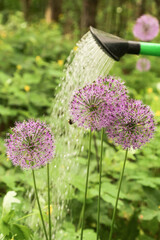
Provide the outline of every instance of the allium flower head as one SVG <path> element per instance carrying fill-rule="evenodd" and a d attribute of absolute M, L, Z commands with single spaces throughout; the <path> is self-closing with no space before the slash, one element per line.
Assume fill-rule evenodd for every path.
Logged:
<path fill-rule="evenodd" d="M 105 77 L 99 77 L 96 82 L 99 85 L 104 85 L 106 86 L 107 96 L 112 97 L 113 104 L 115 101 L 117 102 L 125 100 L 128 98 L 128 94 L 127 96 L 128 91 L 126 87 L 124 82 L 122 82 L 120 78 L 116 79 L 116 78 L 112 76 L 109 76 Z"/>
<path fill-rule="evenodd" d="M 140 72 L 148 71 L 150 69 L 151 65 L 150 61 L 148 59 L 144 58 L 140 58 L 137 62 L 136 66 L 137 70 L 142 71 Z"/>
<path fill-rule="evenodd" d="M 13 128 L 12 129 L 12 134 L 8 134 L 8 138 L 6 140 L 7 154 L 12 161 L 14 165 L 18 165 L 22 168 L 27 169 L 33 168 L 31 169 L 39 168 L 42 166 L 46 165 L 53 157 L 55 148 L 54 143 L 54 138 L 48 126 L 43 122 L 31 120 L 27 120 L 29 121 L 24 121 L 21 123 L 16 123 L 15 127 Z"/>
<path fill-rule="evenodd" d="M 154 116 L 149 106 L 143 105 L 141 101 L 137 100 L 130 99 L 129 101 L 124 102 L 120 105 L 116 104 L 117 110 L 112 116 L 112 120 L 110 123 L 110 125 L 107 130 L 108 136 L 116 143 L 122 146 L 124 148 L 122 149 L 132 148 L 134 149 L 139 148 L 147 142 L 152 138 L 155 130 L 155 125 Z"/>
<path fill-rule="evenodd" d="M 91 128 L 91 130 L 100 130 L 101 128 L 106 126 L 109 121 L 110 112 L 113 111 L 114 107 L 115 106 L 113 106 L 116 101 L 121 101 L 125 98 L 126 100 L 126 89 L 123 83 L 122 83 L 118 80 L 117 80 L 112 77 L 107 77 L 105 78 L 100 78 L 95 82 L 89 85 L 87 85 L 83 88 L 78 90 L 74 95 L 71 102 L 70 107 L 70 111 L 74 122 L 77 122 L 78 126 L 81 126 L 85 128 Z M 116 89 L 116 85 L 117 83 L 117 87 Z"/>
<path fill-rule="evenodd" d="M 158 20 L 154 17 L 150 15 L 146 14 L 137 19 L 135 26 L 134 24 L 133 32 L 134 36 L 138 38 L 143 41 L 149 41 L 153 39 L 158 35 L 159 31 L 159 24 Z"/>

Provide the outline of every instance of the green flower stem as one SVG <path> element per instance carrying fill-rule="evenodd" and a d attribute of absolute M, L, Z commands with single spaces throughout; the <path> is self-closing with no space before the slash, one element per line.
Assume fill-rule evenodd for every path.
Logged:
<path fill-rule="evenodd" d="M 109 236 L 109 240 L 113 239 L 112 238 L 113 229 L 115 220 L 116 213 L 119 197 L 119 196 L 121 188 L 122 181 L 125 167 L 126 162 L 127 158 L 128 150 L 127 148 L 125 155 L 125 157 L 122 170 L 120 178 L 118 187 L 118 191 L 115 205 L 113 213 L 111 227 Z"/>
<path fill-rule="evenodd" d="M 102 166 L 102 162 L 103 146 L 103 140 L 104 130 L 102 127 L 101 134 L 101 153 L 100 157 L 99 170 L 99 189 L 98 204 L 98 208 L 97 223 L 97 240 L 99 239 L 99 234 L 100 218 L 100 205 L 101 189 L 101 180 Z"/>
<path fill-rule="evenodd" d="M 50 184 L 49 177 L 50 179 L 49 172 L 49 163 L 47 163 L 47 178 L 48 192 L 48 214 L 49 220 L 48 218 L 49 222 L 49 240 L 51 240 L 51 217 L 50 202 Z"/>
<path fill-rule="evenodd" d="M 77 227 L 77 232 L 80 228 L 82 223 L 82 218 L 83 212 L 84 204 L 83 204 L 80 214 L 79 221 Z"/>
<path fill-rule="evenodd" d="M 83 230 L 84 226 L 85 212 L 86 203 L 87 193 L 88 185 L 89 171 L 90 163 L 91 147 L 91 142 L 92 132 L 90 128 L 89 139 L 89 145 L 88 160 L 87 172 L 86 181 L 85 192 L 84 203 L 82 217 L 82 221 L 81 232 L 81 236 L 80 240 L 83 240 Z"/>
<path fill-rule="evenodd" d="M 32 172 L 33 178 L 34 186 L 36 197 L 37 202 L 40 214 L 43 227 L 46 239 L 47 240 L 48 240 L 48 238 L 46 228 L 45 226 L 43 217 L 40 205 L 38 194 L 36 185 L 35 174 L 33 169 L 32 168 Z"/>

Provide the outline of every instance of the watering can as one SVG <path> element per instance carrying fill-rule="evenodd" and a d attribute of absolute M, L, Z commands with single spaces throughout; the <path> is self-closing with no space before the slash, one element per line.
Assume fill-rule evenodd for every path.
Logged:
<path fill-rule="evenodd" d="M 139 55 L 139 54 L 143 55 L 160 56 L 160 44 L 154 43 L 144 42 L 132 41 L 128 41 L 108 33 L 106 33 L 100 30 L 90 27 L 90 31 L 93 37 L 96 41 L 96 42 L 107 55 L 116 61 L 119 61 L 121 57 L 125 55 L 126 54 L 135 54 Z"/>

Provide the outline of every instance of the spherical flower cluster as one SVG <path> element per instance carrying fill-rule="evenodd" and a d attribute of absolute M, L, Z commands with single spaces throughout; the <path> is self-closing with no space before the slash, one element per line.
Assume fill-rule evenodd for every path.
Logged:
<path fill-rule="evenodd" d="M 101 129 L 102 125 L 102 121 L 101 117 L 103 114 L 107 106 L 107 104 L 103 99 L 106 94 L 106 90 L 105 86 L 101 86 L 94 83 L 93 84 L 87 85 L 83 88 L 78 90 L 74 95 L 70 104 L 70 112 L 74 122 L 76 122 L 78 126 L 81 126 L 85 128 L 89 128 L 92 130 L 97 130 Z"/>
<path fill-rule="evenodd" d="M 74 95 L 70 104 L 70 111 L 74 122 L 77 122 L 78 126 L 81 126 L 85 128 L 89 128 L 92 130 L 99 130 L 104 127 L 108 124 L 109 120 L 110 113 L 114 111 L 114 102 L 117 101 L 122 101 L 122 99 L 127 98 L 126 92 L 126 88 L 123 83 L 118 80 L 114 79 L 114 78 L 109 76 L 109 77 L 104 78 L 100 78 L 95 82 L 89 85 L 87 85 L 83 88 L 78 90 Z M 116 85 L 117 83 L 117 87 L 116 89 Z"/>
<path fill-rule="evenodd" d="M 130 99 L 129 101 L 125 101 L 120 105 L 121 104 L 116 104 L 117 111 L 115 111 L 112 115 L 112 119 L 108 128 L 107 129 L 107 133 L 109 137 L 110 138 L 116 143 L 120 145 L 125 149 L 133 147 L 132 148 L 134 149 L 139 148 L 147 142 L 152 138 L 155 130 L 155 127 L 154 116 L 149 106 L 143 105 L 141 101 L 137 100 Z"/>
<path fill-rule="evenodd" d="M 151 65 L 150 61 L 148 59 L 144 58 L 140 58 L 137 62 L 136 66 L 137 70 L 142 71 L 140 72 L 148 71 L 150 69 Z"/>
<path fill-rule="evenodd" d="M 8 134 L 8 138 L 6 139 L 7 155 L 12 161 L 14 165 L 19 166 L 24 169 L 31 169 L 40 168 L 40 167 L 45 165 L 53 158 L 55 150 L 54 139 L 54 138 L 49 127 L 43 122 L 31 120 L 27 120 L 29 121 L 24 121 L 21 123 L 16 123 L 15 127 L 13 128 L 12 129 L 12 134 Z"/>
<path fill-rule="evenodd" d="M 154 17 L 150 15 L 146 14 L 137 19 L 135 26 L 134 24 L 133 32 L 134 36 L 143 41 L 149 41 L 153 39 L 158 35 L 159 31 L 159 24 L 158 20 Z"/>
<path fill-rule="evenodd" d="M 116 79 L 116 78 L 112 76 L 108 76 L 106 77 L 99 77 L 96 81 L 97 84 L 100 85 L 105 85 L 106 87 L 107 93 L 110 98 L 114 104 L 114 102 L 116 102 L 123 101 L 127 99 L 128 97 L 127 92 L 128 94 L 128 91 L 126 87 L 124 82 L 122 82 L 120 78 Z"/>

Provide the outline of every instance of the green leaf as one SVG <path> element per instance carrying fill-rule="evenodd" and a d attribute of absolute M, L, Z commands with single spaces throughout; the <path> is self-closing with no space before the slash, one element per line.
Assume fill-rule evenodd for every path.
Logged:
<path fill-rule="evenodd" d="M 115 203 L 116 199 L 110 195 L 106 194 L 102 194 L 101 196 L 104 201 L 112 204 L 113 208 L 115 205 Z M 123 203 L 120 199 L 118 202 L 118 208 L 122 207 Z"/>
<path fill-rule="evenodd" d="M 33 92 L 31 93 L 30 94 L 30 100 L 34 105 L 43 107 L 44 106 L 50 106 L 50 104 L 45 95 Z"/>
<path fill-rule="evenodd" d="M 1 220 L 0 223 L 0 233 L 1 233 L 5 236 L 9 235 L 10 231 L 10 227 L 9 224 L 8 224 L 5 222 Z"/>
<path fill-rule="evenodd" d="M 23 75 L 23 80 L 24 84 L 32 85 L 33 84 L 38 84 L 40 82 L 41 78 L 42 77 L 38 74 L 34 74 L 26 73 Z"/>
<path fill-rule="evenodd" d="M 85 184 L 84 177 L 80 176 L 76 177 L 78 176 L 73 176 L 71 183 L 74 187 L 78 189 L 83 193 L 85 190 Z"/>
<path fill-rule="evenodd" d="M 56 235 L 57 239 L 73 240 L 77 239 L 78 236 L 79 238 L 79 233 L 77 233 L 75 232 L 75 228 L 73 224 L 69 222 L 64 222 L 63 227 L 65 229 L 61 229 L 61 230 L 57 232 L 57 237 Z"/>
<path fill-rule="evenodd" d="M 93 197 L 98 196 L 98 188 L 94 187 L 95 188 L 91 187 L 93 188 L 89 188 L 87 193 L 87 197 L 88 199 L 91 198 L 95 198 Z"/>
<path fill-rule="evenodd" d="M 23 240 L 21 239 L 25 240 L 29 240 L 32 234 L 31 230 L 29 229 L 31 228 L 25 227 L 27 226 L 17 224 L 13 224 L 12 227 L 12 232 L 13 236 L 14 234 L 16 235 L 15 240 Z"/>
<path fill-rule="evenodd" d="M 10 189 L 14 189 L 15 187 L 15 183 L 16 179 L 15 176 L 10 173 L 11 174 L 7 174 L 0 180 L 3 181 Z"/>
<path fill-rule="evenodd" d="M 96 232 L 95 232 L 91 229 L 85 229 L 84 232 L 84 240 L 89 240 L 90 239 L 94 240 L 95 239 L 96 240 L 96 236 L 97 236 Z"/>
<path fill-rule="evenodd" d="M 155 238 L 152 238 L 146 235 L 141 235 L 143 236 L 139 236 L 139 240 L 155 240 Z"/>
<path fill-rule="evenodd" d="M 63 72 L 59 70 L 56 70 L 52 69 L 54 70 L 48 69 L 47 72 L 48 75 L 60 78 L 64 76 L 64 73 Z"/>
<path fill-rule="evenodd" d="M 2 217 L 3 222 L 7 223 L 11 220 L 9 219 L 12 219 L 14 215 L 14 210 L 12 210 L 6 214 Z"/>
<path fill-rule="evenodd" d="M 138 182 L 144 186 L 153 187 L 151 188 L 156 188 L 156 184 L 152 181 L 150 180 L 152 179 L 146 178 L 144 179 L 139 180 L 136 182 Z"/>
<path fill-rule="evenodd" d="M 159 223 L 160 221 L 160 211 L 158 209 L 157 217 Z"/>
<path fill-rule="evenodd" d="M 118 187 L 108 182 L 103 182 L 101 186 L 102 191 L 102 195 L 104 193 L 106 193 L 111 196 L 116 198 L 118 190 Z M 125 198 L 125 193 L 124 195 L 121 191 L 120 193 L 120 198 Z"/>
<path fill-rule="evenodd" d="M 143 215 L 143 220 L 151 220 L 157 216 L 158 213 L 159 212 L 148 208 L 144 209 L 143 209 L 141 213 L 142 217 Z"/>
<path fill-rule="evenodd" d="M 0 83 L 4 83 L 11 77 L 5 73 L 1 71 L 0 72 Z"/>
<path fill-rule="evenodd" d="M 17 111 L 8 107 L 6 107 L 2 105 L 0 105 L 0 115 L 5 116 L 16 116 L 17 112 Z"/>

